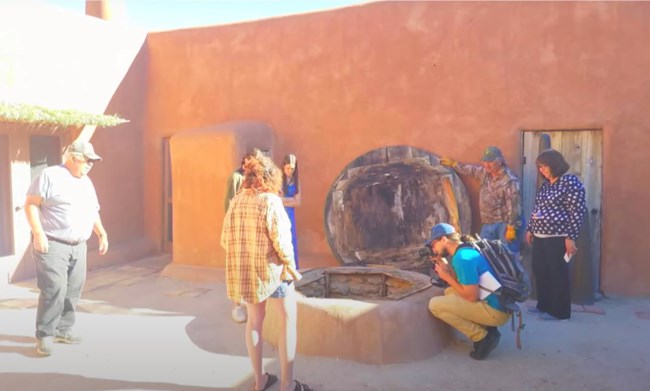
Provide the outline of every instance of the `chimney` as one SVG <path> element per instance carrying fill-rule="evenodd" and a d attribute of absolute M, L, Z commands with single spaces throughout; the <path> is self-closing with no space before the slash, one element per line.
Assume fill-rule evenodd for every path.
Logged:
<path fill-rule="evenodd" d="M 113 9 L 111 0 L 86 0 L 85 11 L 86 15 L 93 16 L 105 20 L 111 20 L 113 17 Z"/>

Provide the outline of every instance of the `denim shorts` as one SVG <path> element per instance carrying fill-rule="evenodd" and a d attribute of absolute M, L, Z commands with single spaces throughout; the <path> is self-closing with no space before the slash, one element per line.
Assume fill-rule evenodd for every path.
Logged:
<path fill-rule="evenodd" d="M 293 281 L 282 281 L 280 285 L 269 297 L 272 298 L 283 298 L 287 297 L 287 296 L 291 290 L 290 288 L 291 288 Z"/>

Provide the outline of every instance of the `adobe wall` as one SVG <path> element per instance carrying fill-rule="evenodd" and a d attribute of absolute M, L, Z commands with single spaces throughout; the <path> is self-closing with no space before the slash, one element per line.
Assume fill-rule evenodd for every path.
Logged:
<path fill-rule="evenodd" d="M 258 119 L 268 123 L 277 133 L 276 157 L 293 151 L 300 160 L 303 202 L 296 214 L 302 253 L 325 257 L 331 256 L 324 233 L 323 216 L 325 196 L 340 170 L 356 157 L 372 149 L 389 145 L 409 145 L 467 161 L 476 161 L 485 145 L 501 145 L 511 166 L 520 173 L 521 129 L 601 128 L 604 136 L 603 163 L 602 285 L 606 294 L 650 294 L 650 263 L 646 262 L 644 243 L 648 230 L 641 222 L 650 221 L 650 210 L 645 207 L 650 186 L 641 168 L 648 166 L 650 129 L 646 114 L 650 97 L 649 4 L 624 2 L 385 2 L 331 11 L 239 24 L 149 34 L 150 61 L 144 170 L 151 176 L 145 187 L 146 229 L 151 238 L 161 237 L 161 138 L 179 131 L 239 119 Z M 476 207 L 476 182 L 466 181 Z"/>
<path fill-rule="evenodd" d="M 0 40 L 3 44 L 0 50 L 0 99 L 12 102 L 27 103 L 61 109 L 73 109 L 95 113 L 103 113 L 129 69 L 134 58 L 140 50 L 146 37 L 144 32 L 129 28 L 121 24 L 113 23 L 43 4 L 37 7 L 19 2 L 0 2 Z"/>
<path fill-rule="evenodd" d="M 94 167 L 90 174 L 96 188 L 100 202 L 102 219 L 109 236 L 110 251 L 102 258 L 97 254 L 95 237 L 89 243 L 89 268 L 137 259 L 156 250 L 152 242 L 145 237 L 143 212 L 144 206 L 143 135 L 146 94 L 146 54 L 143 49 L 146 36 L 144 32 L 94 18 L 44 5 L 35 7 L 11 1 L 8 5 L 0 2 L 0 101 L 32 104 L 54 109 L 72 109 L 94 113 L 117 114 L 131 122 L 114 128 L 98 128 L 91 138 L 96 150 L 104 159 Z M 30 182 L 29 159 L 29 128 L 5 123 L 0 133 L 9 133 L 9 156 L 11 161 L 12 201 L 11 210 L 24 204 L 24 196 Z M 14 255 L 3 258 L 0 264 L 0 284 L 34 276 L 29 249 L 29 230 L 23 210 L 13 213 L 14 241 Z M 60 134 L 63 143 L 67 139 L 66 130 L 44 127 L 36 131 L 42 134 Z M 80 130 L 71 130 L 75 135 Z"/>

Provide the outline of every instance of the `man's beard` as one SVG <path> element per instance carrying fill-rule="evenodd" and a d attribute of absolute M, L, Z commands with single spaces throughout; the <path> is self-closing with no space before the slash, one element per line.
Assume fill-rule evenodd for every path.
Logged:
<path fill-rule="evenodd" d="M 440 256 L 445 258 L 449 256 L 450 254 L 449 252 L 446 248 L 444 249 L 440 252 Z"/>

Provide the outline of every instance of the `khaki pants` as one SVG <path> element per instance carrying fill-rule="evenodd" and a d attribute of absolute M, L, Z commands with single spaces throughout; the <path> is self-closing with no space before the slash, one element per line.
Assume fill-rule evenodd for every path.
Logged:
<path fill-rule="evenodd" d="M 444 296 L 433 297 L 429 302 L 428 309 L 434 316 L 451 325 L 474 342 L 480 341 L 486 336 L 487 332 L 485 326 L 500 326 L 508 321 L 510 314 L 495 309 L 488 305 L 486 301 L 482 301 L 472 302 L 461 297 L 454 289 L 450 287 L 444 290 Z"/>

